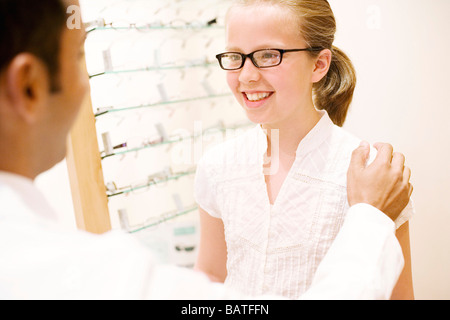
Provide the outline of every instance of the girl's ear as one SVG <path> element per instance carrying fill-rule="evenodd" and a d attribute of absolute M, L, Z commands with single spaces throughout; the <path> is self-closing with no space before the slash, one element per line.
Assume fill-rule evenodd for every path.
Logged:
<path fill-rule="evenodd" d="M 327 74 L 331 64 L 332 58 L 332 53 L 329 49 L 325 49 L 323 50 L 322 50 L 317 58 L 315 58 L 314 70 L 313 71 L 312 80 L 311 78 L 312 83 L 316 83 L 322 80 L 326 75 Z"/>

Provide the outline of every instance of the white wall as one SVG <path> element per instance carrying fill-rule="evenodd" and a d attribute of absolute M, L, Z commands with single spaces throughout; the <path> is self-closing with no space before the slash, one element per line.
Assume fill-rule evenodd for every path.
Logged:
<path fill-rule="evenodd" d="M 371 142 L 383 141 L 392 143 L 395 148 L 406 155 L 408 166 L 412 167 L 416 215 L 410 223 L 414 282 L 416 299 L 450 299 L 450 234 L 447 230 L 450 225 L 450 166 L 448 162 L 450 155 L 450 104 L 448 99 L 450 66 L 447 57 L 450 46 L 448 35 L 450 28 L 450 0 L 330 0 L 338 22 L 338 32 L 335 44 L 346 52 L 352 58 L 358 73 L 358 83 L 353 104 L 345 128 L 358 136 Z M 38 180 L 39 184 L 51 197 L 56 208 L 63 212 L 62 219 L 69 226 L 74 222 L 64 162 Z M 196 1 L 197 5 L 201 5 L 202 1 Z"/>
<path fill-rule="evenodd" d="M 448 98 L 450 66 L 447 56 L 450 49 L 449 33 L 450 29 L 450 0 L 330 0 L 338 22 L 338 32 L 335 44 L 349 54 L 358 72 L 358 84 L 354 101 L 345 128 L 370 142 L 384 141 L 392 143 L 395 148 L 406 155 L 407 165 L 411 167 L 416 213 L 410 224 L 414 286 L 417 299 L 450 299 L 450 233 L 448 229 L 450 225 L 450 166 L 448 162 L 450 155 L 450 103 Z"/>

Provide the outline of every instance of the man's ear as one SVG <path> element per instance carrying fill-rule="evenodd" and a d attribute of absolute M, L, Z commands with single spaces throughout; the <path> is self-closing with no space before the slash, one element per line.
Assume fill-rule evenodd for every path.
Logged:
<path fill-rule="evenodd" d="M 48 100 L 49 90 L 49 73 L 42 60 L 31 54 L 27 53 L 23 53 L 16 56 L 11 62 L 7 68 L 5 73 L 6 79 L 6 91 L 7 97 L 10 101 L 10 105 L 13 110 L 12 111 L 29 124 L 36 122 L 42 112 L 45 108 Z"/>
<path fill-rule="evenodd" d="M 329 71 L 332 59 L 332 54 L 330 50 L 329 49 L 326 49 L 322 50 L 317 58 L 315 58 L 314 71 L 313 69 L 312 82 L 316 83 L 320 81 L 325 77 L 328 72 Z"/>

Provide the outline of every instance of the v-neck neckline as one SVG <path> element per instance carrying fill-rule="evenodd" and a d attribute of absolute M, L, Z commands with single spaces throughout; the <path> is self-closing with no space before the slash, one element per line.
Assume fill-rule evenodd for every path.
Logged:
<path fill-rule="evenodd" d="M 263 178 L 266 194 L 266 198 L 272 209 L 274 208 L 279 201 L 280 197 L 281 196 L 285 193 L 284 189 L 287 189 L 286 185 L 288 184 L 293 171 L 295 171 L 295 169 L 297 162 L 299 158 L 296 157 L 294 161 L 288 171 L 283 181 L 275 198 L 274 200 L 273 198 L 273 204 L 270 200 L 268 185 L 265 174 L 264 176 L 263 174 Z"/>
<path fill-rule="evenodd" d="M 276 207 L 279 200 L 284 194 L 292 174 L 299 161 L 316 148 L 329 136 L 334 125 L 326 111 L 322 110 L 322 117 L 318 122 L 301 141 L 297 149 L 295 159 L 293 163 L 280 187 L 280 188 L 278 193 L 272 204 L 270 200 L 268 187 L 264 172 L 264 160 L 260 163 L 261 171 L 261 177 L 264 187 L 266 200 L 272 210 Z M 260 155 L 263 160 L 266 154 L 268 146 L 266 134 L 259 124 L 257 127 L 258 131 L 258 139 L 261 139 L 264 146 L 263 150 L 265 151 Z"/>

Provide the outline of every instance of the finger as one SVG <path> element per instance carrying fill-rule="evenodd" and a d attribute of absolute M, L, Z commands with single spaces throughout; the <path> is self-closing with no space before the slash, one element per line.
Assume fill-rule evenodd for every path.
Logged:
<path fill-rule="evenodd" d="M 403 181 L 406 182 L 404 183 L 409 182 L 411 175 L 411 171 L 409 167 L 404 167 L 403 174 Z"/>
<path fill-rule="evenodd" d="M 388 143 L 376 142 L 374 145 L 374 146 L 377 150 L 386 145 Z"/>
<path fill-rule="evenodd" d="M 366 166 L 367 160 L 369 156 L 370 150 L 370 146 L 368 142 L 364 141 L 362 141 L 359 147 L 353 151 L 351 160 L 350 164 L 350 168 L 357 169 L 365 168 Z"/>
<path fill-rule="evenodd" d="M 392 166 L 396 168 L 399 168 L 403 170 L 405 162 L 405 157 L 402 153 L 394 152 L 392 158 Z"/>
<path fill-rule="evenodd" d="M 373 163 L 381 163 L 390 164 L 392 159 L 393 153 L 393 146 L 387 143 L 377 143 L 373 146 L 378 150 L 377 155 Z"/>
<path fill-rule="evenodd" d="M 409 187 L 409 197 L 410 199 L 413 192 L 413 188 L 414 189 L 412 184 L 410 182 Z"/>

